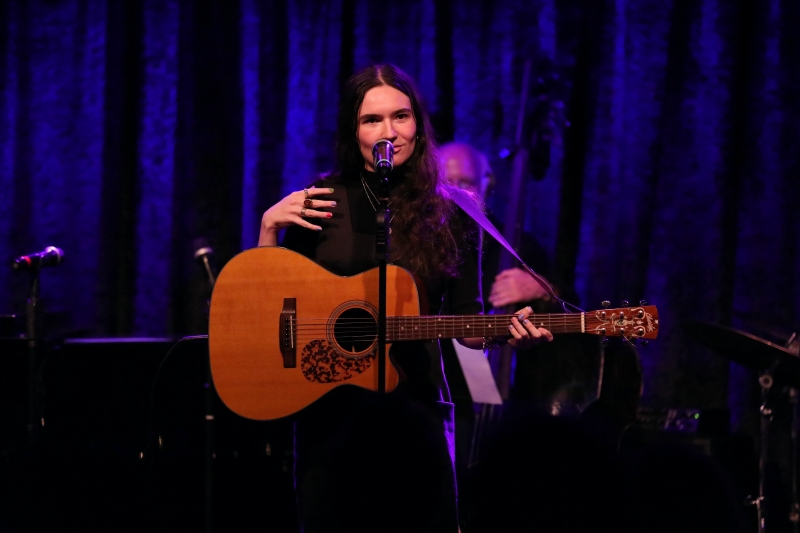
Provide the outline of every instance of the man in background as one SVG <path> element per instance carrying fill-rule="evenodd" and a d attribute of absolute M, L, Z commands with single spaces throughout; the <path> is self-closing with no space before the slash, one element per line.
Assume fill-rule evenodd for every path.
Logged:
<path fill-rule="evenodd" d="M 513 369 L 510 398 L 514 407 L 557 415 L 564 414 L 578 414 L 596 395 L 596 381 L 599 363 L 597 339 L 578 334 L 558 335 L 549 345 L 517 353 Z M 501 310 L 508 306 L 531 306 L 535 313 L 564 313 L 563 309 L 532 276 L 518 266 L 498 272 L 503 247 L 490 235 L 484 234 L 483 240 L 482 281 L 486 313 L 494 309 Z M 485 202 L 494 187 L 496 179 L 485 155 L 470 144 L 455 142 L 443 145 L 439 151 L 446 177 L 451 184 L 473 192 Z M 543 248 L 532 235 L 525 233 L 522 238 L 517 252 L 526 264 L 548 281 L 554 278 L 549 258 Z M 554 286 L 557 295 L 573 304 L 577 303 L 574 291 Z M 497 219 L 488 213 L 489 220 L 498 227 Z"/>

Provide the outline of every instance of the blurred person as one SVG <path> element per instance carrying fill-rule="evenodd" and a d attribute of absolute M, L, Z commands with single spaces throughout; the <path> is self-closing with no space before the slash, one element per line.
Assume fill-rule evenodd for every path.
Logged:
<path fill-rule="evenodd" d="M 557 336 L 554 342 L 523 351 L 517 350 L 512 384 L 510 392 L 512 402 L 553 414 L 578 414 L 586 404 L 592 400 L 592 388 L 597 366 L 598 339 L 580 334 L 566 334 Z M 518 306 L 529 306 L 537 313 L 564 313 L 563 309 L 529 273 L 517 266 L 498 272 L 503 248 L 491 235 L 483 235 L 482 284 L 487 301 L 496 309 Z M 452 142 L 441 146 L 440 155 L 446 179 L 460 188 L 472 191 L 485 203 L 496 184 L 496 179 L 485 154 L 473 146 L 462 142 Z M 534 236 L 524 232 L 517 251 L 522 260 L 549 283 L 554 277 L 550 261 L 544 249 Z M 571 288 L 554 286 L 555 294 L 571 303 L 576 304 L 577 296 Z M 490 211 L 487 218 L 502 232 L 502 227 Z M 566 357 L 565 352 L 571 353 L 573 357 Z"/>
<path fill-rule="evenodd" d="M 516 267 L 497 272 L 500 255 L 500 247 L 484 241 L 487 257 L 484 261 L 484 284 L 487 300 L 493 307 L 498 308 L 517 303 L 548 302 L 550 297 L 546 290 L 523 269 Z M 466 143 L 455 142 L 442 145 L 440 152 L 446 179 L 455 186 L 475 193 L 482 202 L 486 201 L 495 184 L 495 176 L 485 155 L 474 147 Z M 537 272 L 549 271 L 549 263 L 542 247 L 530 234 L 524 234 L 522 250 L 526 256 L 522 258 Z M 489 217 L 494 225 L 499 226 L 490 212 Z"/>

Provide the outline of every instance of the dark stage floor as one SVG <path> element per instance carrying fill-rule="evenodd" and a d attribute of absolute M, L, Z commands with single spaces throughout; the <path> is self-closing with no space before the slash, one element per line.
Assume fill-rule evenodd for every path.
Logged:
<path fill-rule="evenodd" d="M 292 429 L 290 421 L 258 422 L 246 420 L 228 411 L 208 387 L 206 346 L 203 340 L 179 343 L 167 339 L 132 342 L 62 343 L 50 349 L 41 366 L 37 394 L 44 423 L 30 433 L 25 430 L 27 399 L 26 344 L 17 340 L 2 343 L 0 462 L 0 532 L 54 531 L 63 532 L 114 531 L 298 531 L 292 483 Z M 465 533 L 516 531 L 624 530 L 623 521 L 647 527 L 638 531 L 757 531 L 755 509 L 744 505 L 746 493 L 757 493 L 753 440 L 735 436 L 666 435 L 640 427 L 626 433 L 624 464 L 592 440 L 597 435 L 564 419 L 530 417 L 499 432 L 481 467 L 462 475 L 461 499 Z M 785 486 L 772 485 L 770 532 L 791 531 Z M 348 512 L 359 512 L 356 501 Z"/>

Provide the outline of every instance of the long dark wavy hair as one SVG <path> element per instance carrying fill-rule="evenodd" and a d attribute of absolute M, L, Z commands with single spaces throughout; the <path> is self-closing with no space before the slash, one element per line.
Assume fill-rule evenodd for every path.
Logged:
<path fill-rule="evenodd" d="M 464 237 L 464 231 L 457 219 L 454 205 L 448 196 L 440 174 L 440 165 L 432 127 L 415 82 L 403 71 L 391 64 L 378 64 L 362 69 L 349 78 L 342 90 L 339 106 L 336 151 L 339 170 L 343 179 L 358 179 L 365 167 L 357 136 L 359 110 L 369 89 L 384 85 L 395 88 L 409 97 L 417 129 L 415 150 L 405 164 L 394 170 L 399 174 L 398 185 L 391 190 L 390 199 L 393 218 L 390 257 L 392 262 L 400 261 L 423 279 L 439 274 L 456 275 L 461 259 L 458 244 Z"/>

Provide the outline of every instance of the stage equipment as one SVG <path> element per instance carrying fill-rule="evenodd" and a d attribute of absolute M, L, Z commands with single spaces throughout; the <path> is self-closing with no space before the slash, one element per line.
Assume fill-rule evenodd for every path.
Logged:
<path fill-rule="evenodd" d="M 207 276 L 209 285 L 209 291 L 212 291 L 216 278 L 216 272 L 211 263 L 211 258 L 214 252 L 210 244 L 206 238 L 198 238 L 193 241 L 194 255 L 193 253 L 194 258 L 203 269 Z"/>
<path fill-rule="evenodd" d="M 24 447 L 26 348 L 25 338 L 0 339 L 0 454 L 4 459 L 0 464 L 0 531 L 16 531 L 94 531 L 98 529 L 133 531 L 209 531 L 208 524 L 214 522 L 213 531 L 297 531 L 292 484 L 292 422 L 253 422 L 224 409 L 207 378 L 208 358 L 207 340 L 203 335 L 181 339 L 167 338 L 73 338 L 48 342 L 43 350 L 38 379 L 43 395 L 40 425 L 34 447 Z M 209 388 L 214 402 L 213 411 L 208 411 Z M 208 431 L 213 428 L 214 440 L 208 441 Z M 209 473 L 209 451 L 214 472 Z M 208 483 L 213 480 L 213 494 Z"/>
<path fill-rule="evenodd" d="M 794 531 L 798 532 L 799 509 L 797 483 L 798 413 L 797 390 L 800 386 L 800 359 L 788 349 L 748 333 L 726 326 L 711 323 L 695 321 L 685 321 L 683 327 L 690 337 L 734 361 L 759 373 L 759 385 L 761 389 L 759 444 L 759 482 L 758 495 L 751 502 L 757 508 L 758 532 L 765 533 L 771 518 L 765 514 L 765 470 L 768 459 L 769 427 L 773 417 L 773 410 L 770 400 L 770 392 L 775 385 L 789 386 L 789 398 L 792 406 L 791 437 L 791 508 L 788 516 L 793 525 Z"/>
<path fill-rule="evenodd" d="M 388 175 L 393 168 L 393 163 L 394 147 L 392 142 L 386 139 L 380 139 L 373 145 L 373 152 L 374 168 L 379 175 L 384 176 Z"/>
<path fill-rule="evenodd" d="M 33 254 L 20 256 L 13 261 L 12 268 L 16 270 L 38 270 L 42 268 L 50 267 L 58 265 L 63 260 L 64 252 L 60 249 L 53 246 L 49 246 L 44 251 Z"/>
<path fill-rule="evenodd" d="M 28 352 L 28 412 L 26 430 L 29 445 L 33 443 L 35 433 L 41 425 L 41 403 L 39 379 L 39 366 L 41 359 L 41 348 L 44 338 L 41 326 L 42 320 L 39 298 L 40 286 L 39 271 L 43 268 L 59 265 L 65 255 L 62 250 L 53 246 L 48 246 L 43 252 L 17 257 L 12 264 L 12 268 L 17 271 L 30 271 L 30 290 L 26 305 L 26 330 L 25 334 Z"/>

